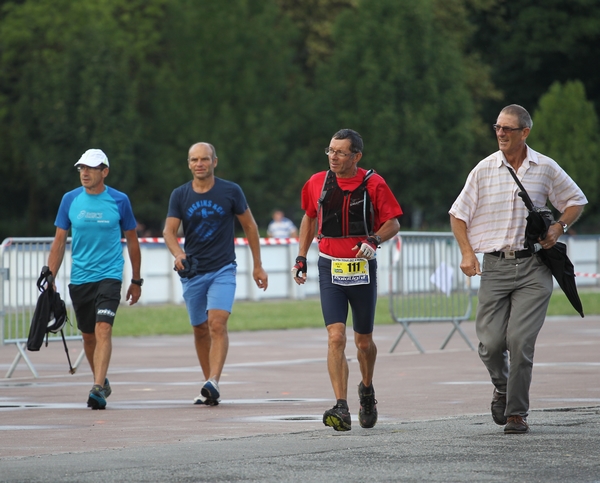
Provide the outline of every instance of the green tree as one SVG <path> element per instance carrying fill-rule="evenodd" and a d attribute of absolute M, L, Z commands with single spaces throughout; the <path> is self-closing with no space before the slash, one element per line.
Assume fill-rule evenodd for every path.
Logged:
<path fill-rule="evenodd" d="M 548 90 L 549 86 L 556 81 L 564 83 L 578 78 L 584 85 L 589 97 L 594 103 L 596 110 L 600 110 L 600 71 L 597 67 L 598 47 L 600 43 L 600 2 L 593 0 L 523 0 L 516 2 L 493 0 L 486 3 L 474 4 L 471 9 L 471 22 L 478 26 L 469 47 L 491 65 L 493 82 L 505 93 L 503 99 L 490 102 L 487 107 L 488 117 L 494 117 L 505 104 L 518 103 L 529 109 L 537 105 L 540 95 Z"/>
<path fill-rule="evenodd" d="M 211 142 L 216 148 L 219 159 L 216 175 L 240 183 L 256 217 L 266 226 L 273 208 L 297 205 L 298 191 L 287 188 L 295 176 L 297 166 L 289 162 L 290 146 L 294 145 L 295 132 L 299 130 L 300 97 L 304 91 L 304 83 L 300 71 L 293 63 L 296 31 L 291 22 L 272 1 L 253 2 L 245 0 L 231 0 L 225 10 L 220 3 L 179 0 L 176 5 L 172 5 L 162 27 L 164 44 L 158 72 L 158 81 L 148 87 L 145 105 L 154 124 L 146 123 L 144 137 L 147 141 L 142 149 L 149 168 L 143 175 L 139 190 L 152 200 L 164 220 L 171 189 L 191 178 L 186 162 L 188 146 L 199 141 Z"/>
<path fill-rule="evenodd" d="M 65 0 L 40 0 L 35 2 L 7 3 L 3 9 L 0 30 L 1 61 L 0 88 L 3 103 L 1 153 L 16 168 L 12 174 L 19 174 L 17 192 L 22 196 L 19 203 L 11 203 L 18 210 L 9 214 L 14 218 L 24 218 L 28 221 L 23 234 L 36 235 L 52 233 L 51 224 L 63 193 L 79 184 L 72 165 L 87 148 L 96 147 L 104 150 L 112 162 L 110 184 L 125 191 L 135 183 L 136 165 L 135 149 L 139 142 L 139 113 L 137 109 L 137 92 L 136 71 L 152 38 L 138 32 L 155 30 L 147 25 L 156 21 L 161 1 L 148 2 L 119 0 L 83 0 L 76 2 Z"/>
<path fill-rule="evenodd" d="M 355 10 L 348 10 L 341 14 L 334 30 L 335 50 L 330 63 L 321 67 L 321 88 L 327 93 L 322 124 L 330 135 L 341 127 L 352 127 L 361 133 L 365 141 L 365 155 L 362 162 L 363 167 L 373 167 L 385 177 L 408 215 L 413 217 L 412 225 L 420 229 L 419 217 L 429 226 L 447 222 L 447 211 L 463 182 L 473 140 L 472 132 L 474 113 L 473 103 L 468 90 L 466 69 L 456 36 L 446 29 L 435 14 L 436 2 L 428 0 L 413 2 L 409 0 L 366 0 L 360 2 Z"/>
<path fill-rule="evenodd" d="M 331 56 L 334 46 L 332 35 L 332 27 L 339 13 L 349 8 L 356 6 L 358 0 L 275 0 L 283 12 L 291 18 L 299 32 L 296 47 L 295 61 L 301 66 L 308 80 L 312 84 L 315 68 L 319 62 L 326 62 Z"/>
<path fill-rule="evenodd" d="M 593 104 L 587 100 L 584 86 L 579 80 L 562 84 L 558 82 L 553 83 L 548 91 L 540 98 L 539 106 L 533 114 L 534 125 L 527 142 L 532 148 L 545 154 L 557 161 L 582 189 L 588 198 L 589 204 L 584 215 L 585 219 L 599 212 L 596 206 L 599 199 L 598 188 L 600 181 L 600 166 L 597 161 L 600 156 L 600 132 L 598 120 Z"/>

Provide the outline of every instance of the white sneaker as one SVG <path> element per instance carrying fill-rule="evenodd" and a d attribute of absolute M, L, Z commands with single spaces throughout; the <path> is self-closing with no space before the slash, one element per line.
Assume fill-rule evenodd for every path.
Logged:
<path fill-rule="evenodd" d="M 214 379 L 210 379 L 206 381 L 201 390 L 201 394 L 205 399 L 205 405 L 215 406 L 219 404 L 220 398 L 220 393 L 218 383 Z"/>

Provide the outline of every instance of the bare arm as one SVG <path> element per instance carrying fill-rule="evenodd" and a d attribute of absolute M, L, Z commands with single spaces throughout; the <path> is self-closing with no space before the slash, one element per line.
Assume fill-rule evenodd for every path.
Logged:
<path fill-rule="evenodd" d="M 465 222 L 451 215 L 450 216 L 451 228 L 460 248 L 462 256 L 460 267 L 464 274 L 470 277 L 476 275 L 481 275 L 481 270 L 479 261 L 469 242 L 467 232 L 467 227 Z"/>
<path fill-rule="evenodd" d="M 62 264 L 64 257 L 66 243 L 68 235 L 68 231 L 57 227 L 55 235 L 50 251 L 48 261 L 48 266 L 55 278 Z"/>
<path fill-rule="evenodd" d="M 182 265 L 181 260 L 186 258 L 186 254 L 180 245 L 177 236 L 181 221 L 180 219 L 173 217 L 167 217 L 163 233 L 164 240 L 167 247 L 175 258 L 174 266 L 176 270 L 183 270 L 184 266 Z"/>
<path fill-rule="evenodd" d="M 314 239 L 316 228 L 316 218 L 310 218 L 305 214 L 302 219 L 300 227 L 299 238 L 299 246 L 298 257 L 306 257 Z M 306 281 L 307 275 L 306 271 L 300 272 L 300 274 L 296 268 L 292 268 L 294 280 L 298 285 L 304 284 Z M 299 274 L 302 276 L 295 276 Z"/>
<path fill-rule="evenodd" d="M 141 254 L 139 240 L 135 229 L 124 231 L 129 256 L 132 269 L 132 278 L 138 280 L 141 278 Z M 141 295 L 141 285 L 130 283 L 126 295 L 126 299 L 129 303 L 131 305 L 135 304 L 139 299 Z"/>
<path fill-rule="evenodd" d="M 249 208 L 242 214 L 237 216 L 246 236 L 251 252 L 253 260 L 253 277 L 257 286 L 266 291 L 268 284 L 268 276 L 262 266 L 260 248 L 260 239 L 257 225 Z"/>
<path fill-rule="evenodd" d="M 375 234 L 380 237 L 382 242 L 384 242 L 392 238 L 399 232 L 400 228 L 400 224 L 397 218 L 393 218 L 385 222 L 379 229 Z"/>
<path fill-rule="evenodd" d="M 317 219 L 309 217 L 305 214 L 302 219 L 300 227 L 299 238 L 299 247 L 298 256 L 306 257 L 314 239 L 316 231 L 316 223 Z"/>

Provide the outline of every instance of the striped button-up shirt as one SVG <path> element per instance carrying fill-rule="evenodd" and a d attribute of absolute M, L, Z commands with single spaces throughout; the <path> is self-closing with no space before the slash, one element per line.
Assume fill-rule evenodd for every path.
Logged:
<path fill-rule="evenodd" d="M 470 173 L 463 189 L 450 210 L 450 214 L 466 223 L 469 241 L 475 253 L 486 253 L 505 250 L 522 250 L 525 246 L 525 230 L 528 211 L 518 194 L 520 190 L 506 167 L 510 165 L 500 150 L 480 162 Z M 552 159 L 527 147 L 526 158 L 517 172 L 517 176 L 529 195 L 535 207 L 545 207 L 548 200 L 561 213 L 570 206 L 579 206 L 587 204 L 587 200 L 583 192 L 561 167 Z"/>

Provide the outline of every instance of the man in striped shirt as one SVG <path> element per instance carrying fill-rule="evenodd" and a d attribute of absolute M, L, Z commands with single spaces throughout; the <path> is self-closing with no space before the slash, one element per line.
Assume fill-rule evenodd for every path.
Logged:
<path fill-rule="evenodd" d="M 550 249 L 579 217 L 587 200 L 580 188 L 555 161 L 532 149 L 525 143 L 533 125 L 530 115 L 523 107 L 514 104 L 503 108 L 493 126 L 500 149 L 477 164 L 468 176 L 465 186 L 449 211 L 452 230 L 462 253 L 461 270 L 468 276 L 481 275 L 476 322 L 476 330 L 479 341 L 479 355 L 489 372 L 494 386 L 491 410 L 494 423 L 504 426 L 504 433 L 525 433 L 529 431 L 527 420 L 535 341 L 544 322 L 553 286 L 551 271 L 536 254 L 524 249 L 527 209 L 518 194 L 520 190 L 507 168 L 513 169 L 536 207 L 545 207 L 548 200 L 561 214 L 558 221 L 550 226 L 546 237 L 540 241 L 542 249 Z M 482 267 L 475 253 L 484 253 Z"/>

